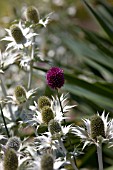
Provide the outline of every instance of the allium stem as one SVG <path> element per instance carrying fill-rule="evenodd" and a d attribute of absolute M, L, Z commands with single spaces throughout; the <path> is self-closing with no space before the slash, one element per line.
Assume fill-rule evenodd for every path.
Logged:
<path fill-rule="evenodd" d="M 3 112 L 1 104 L 0 105 L 1 115 L 3 119 L 4 124 L 8 138 L 10 138 L 9 132 L 7 126 Z"/>
<path fill-rule="evenodd" d="M 7 95 L 6 88 L 4 82 L 2 74 L 0 77 L 1 83 L 2 92 L 3 92 L 5 98 Z M 9 109 L 10 115 L 13 121 L 15 121 L 15 118 L 12 111 L 11 105 L 12 104 L 8 103 L 8 107 Z"/>
<path fill-rule="evenodd" d="M 62 105 L 60 98 L 59 92 L 58 89 L 56 89 L 59 102 L 61 110 L 61 111 L 64 117 L 64 113 Z M 66 122 L 64 118 L 64 120 L 64 125 Z"/>
<path fill-rule="evenodd" d="M 31 56 L 31 61 L 29 74 L 28 81 L 28 90 L 30 90 L 32 82 L 33 70 L 33 62 L 35 49 L 35 37 L 33 37 L 32 45 Z"/>
<path fill-rule="evenodd" d="M 103 170 L 103 166 L 102 153 L 102 145 L 100 143 L 97 147 L 97 154 L 98 158 L 99 170 Z"/>
<path fill-rule="evenodd" d="M 67 151 L 61 139 L 59 138 L 58 140 L 61 147 L 66 157 L 67 154 Z M 69 160 L 74 170 L 78 170 L 77 166 L 76 166 L 74 161 L 74 157 L 71 157 L 70 155 Z"/>

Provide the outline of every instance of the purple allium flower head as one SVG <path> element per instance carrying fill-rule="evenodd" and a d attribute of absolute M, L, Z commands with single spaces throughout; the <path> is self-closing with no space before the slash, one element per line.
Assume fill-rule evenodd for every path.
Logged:
<path fill-rule="evenodd" d="M 63 86 L 64 82 L 64 74 L 62 69 L 58 67 L 53 67 L 49 70 L 48 71 L 46 75 L 46 78 L 48 86 L 49 86 L 53 89 L 61 88 Z"/>

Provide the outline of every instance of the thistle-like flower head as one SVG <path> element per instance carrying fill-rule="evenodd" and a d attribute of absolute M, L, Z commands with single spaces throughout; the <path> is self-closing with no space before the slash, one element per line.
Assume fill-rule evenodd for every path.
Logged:
<path fill-rule="evenodd" d="M 48 128 L 51 134 L 53 135 L 58 133 L 61 132 L 61 126 L 58 121 L 57 121 L 53 119 L 51 120 L 50 121 L 48 125 Z"/>
<path fill-rule="evenodd" d="M 64 74 L 62 69 L 58 67 L 53 67 L 49 70 L 48 71 L 46 75 L 46 78 L 48 86 L 49 86 L 53 89 L 61 88 L 64 84 Z"/>
<path fill-rule="evenodd" d="M 26 40 L 25 37 L 22 32 L 20 28 L 16 25 L 12 25 L 10 28 L 11 34 L 14 39 L 15 40 L 17 44 L 24 44 Z"/>
<path fill-rule="evenodd" d="M 33 6 L 31 6 L 27 8 L 26 13 L 26 19 L 31 22 L 36 23 L 40 22 L 39 21 L 39 13 L 37 9 Z"/>
<path fill-rule="evenodd" d="M 9 148 L 15 149 L 13 150 L 18 151 L 20 147 L 20 143 L 21 145 L 20 140 L 18 137 L 14 136 L 14 137 L 9 138 L 8 143 L 7 141 L 6 146 L 7 150 Z"/>
<path fill-rule="evenodd" d="M 26 92 L 24 88 L 25 87 L 20 86 L 16 86 L 15 91 L 14 89 L 14 94 L 16 99 L 19 104 L 24 103 L 26 100 Z"/>
<path fill-rule="evenodd" d="M 48 124 L 50 120 L 54 118 L 54 114 L 52 110 L 49 106 L 45 106 L 45 108 L 44 106 L 41 112 L 42 116 L 43 123 L 44 122 L 46 124 Z"/>
<path fill-rule="evenodd" d="M 94 118 L 88 119 L 83 119 L 83 121 L 85 125 L 85 127 L 79 127 L 81 126 L 73 127 L 71 129 L 72 133 L 73 133 L 79 137 L 80 137 L 84 144 L 83 148 L 83 150 L 85 146 L 90 144 L 94 144 L 98 146 L 99 143 L 108 143 L 108 144 L 110 148 L 113 144 L 113 120 L 112 118 L 109 122 L 108 119 L 108 113 L 105 117 L 105 112 L 103 112 L 101 116 L 98 114 L 93 117 Z"/>
<path fill-rule="evenodd" d="M 10 103 L 18 105 L 22 105 L 26 102 L 31 98 L 34 97 L 34 96 L 37 92 L 38 88 L 32 89 L 28 91 L 26 91 L 24 87 L 20 85 L 19 85 L 15 87 L 13 95 L 9 96 L 7 96 L 7 98 L 2 102 L 9 103 Z"/>
<path fill-rule="evenodd" d="M 98 136 L 101 136 L 105 138 L 104 122 L 103 121 L 100 116 L 96 115 L 92 117 L 91 122 L 91 135 L 93 139 L 97 140 Z"/>
<path fill-rule="evenodd" d="M 17 170 L 18 166 L 18 158 L 16 152 L 12 149 L 10 148 L 6 150 L 4 157 L 4 165 L 3 163 L 4 170 Z"/>
<path fill-rule="evenodd" d="M 6 50 L 13 48 L 14 49 L 24 49 L 22 48 L 27 47 L 31 45 L 32 43 L 32 37 L 36 36 L 38 34 L 34 33 L 31 33 L 29 28 L 23 28 L 21 23 L 20 21 L 18 25 L 15 25 L 15 24 L 10 27 L 10 29 L 4 29 L 7 31 L 8 35 L 9 36 L 4 37 L 2 40 L 9 41 L 9 42 L 7 46 Z"/>
<path fill-rule="evenodd" d="M 49 106 L 50 108 L 51 104 L 51 103 L 48 97 L 44 96 L 40 96 L 38 99 L 38 105 L 39 109 L 41 109 L 45 106 Z"/>
<path fill-rule="evenodd" d="M 54 162 L 53 156 L 50 154 L 46 154 L 42 156 L 41 161 L 41 170 L 53 170 L 53 166 Z"/>

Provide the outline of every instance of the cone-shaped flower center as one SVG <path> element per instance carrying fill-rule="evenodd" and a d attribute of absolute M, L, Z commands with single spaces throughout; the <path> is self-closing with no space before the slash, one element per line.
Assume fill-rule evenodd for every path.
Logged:
<path fill-rule="evenodd" d="M 52 119 L 52 121 L 51 119 L 48 125 L 48 128 L 50 132 L 52 135 L 57 133 L 61 132 L 61 126 L 60 125 L 56 120 Z"/>
<path fill-rule="evenodd" d="M 25 89 L 21 86 L 17 86 L 15 89 L 14 93 L 17 101 L 19 104 L 24 103 L 26 100 L 26 94 Z"/>
<path fill-rule="evenodd" d="M 42 156 L 41 163 L 41 170 L 53 170 L 53 166 L 54 162 L 52 155 L 48 154 L 46 154 Z"/>
<path fill-rule="evenodd" d="M 98 136 L 100 136 L 105 137 L 104 124 L 103 120 L 98 116 L 97 115 L 95 116 L 91 119 L 91 134 L 92 138 L 96 140 Z"/>
<path fill-rule="evenodd" d="M 26 40 L 21 30 L 18 26 L 14 25 L 13 24 L 10 28 L 11 34 L 14 39 L 15 40 L 17 44 L 21 44 L 25 43 Z"/>
<path fill-rule="evenodd" d="M 33 22 L 34 23 L 38 23 L 39 21 L 39 15 L 38 11 L 35 7 L 31 6 L 27 8 L 26 15 L 27 20 Z"/>
<path fill-rule="evenodd" d="M 52 110 L 49 106 L 45 106 L 44 108 L 43 106 L 42 113 L 42 119 L 45 124 L 48 124 L 50 120 L 54 118 L 54 115 Z"/>
<path fill-rule="evenodd" d="M 49 106 L 50 108 L 51 104 L 49 100 L 46 96 L 42 96 L 40 97 L 39 97 L 38 101 L 38 105 L 39 109 L 41 109 L 45 106 Z"/>
<path fill-rule="evenodd" d="M 18 166 L 18 158 L 15 151 L 14 150 L 10 148 L 11 149 L 7 149 L 4 156 L 4 162 L 3 167 L 4 165 L 4 170 L 17 170 Z"/>
<path fill-rule="evenodd" d="M 16 151 L 18 151 L 20 147 L 20 139 L 19 138 L 15 136 L 16 137 L 11 137 L 8 141 L 6 145 L 7 148 L 11 148 L 15 150 Z"/>

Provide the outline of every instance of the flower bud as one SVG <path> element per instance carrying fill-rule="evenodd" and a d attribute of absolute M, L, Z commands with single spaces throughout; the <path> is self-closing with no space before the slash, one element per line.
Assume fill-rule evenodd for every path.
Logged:
<path fill-rule="evenodd" d="M 14 93 L 17 101 L 19 104 L 24 103 L 26 100 L 26 94 L 25 89 L 21 86 L 17 86 L 15 89 Z"/>
<path fill-rule="evenodd" d="M 39 109 L 41 109 L 45 106 L 49 106 L 50 107 L 51 106 L 50 99 L 49 101 L 48 97 L 44 96 L 40 96 L 42 97 L 39 97 L 38 101 L 38 105 Z"/>
<path fill-rule="evenodd" d="M 42 119 L 45 124 L 48 124 L 50 120 L 54 118 L 54 114 L 52 110 L 49 106 L 46 106 L 42 108 L 42 113 L 41 111 L 42 117 Z"/>
<path fill-rule="evenodd" d="M 51 119 L 48 125 L 48 128 L 51 134 L 53 135 L 57 133 L 61 132 L 61 126 L 60 125 L 56 120 L 52 119 L 52 121 Z"/>
<path fill-rule="evenodd" d="M 20 28 L 16 25 L 12 25 L 10 28 L 11 34 L 14 39 L 18 45 L 19 44 L 25 43 L 26 40 Z"/>
<path fill-rule="evenodd" d="M 42 156 L 41 163 L 41 170 L 53 170 L 53 166 L 54 162 L 52 155 L 48 154 L 46 154 Z"/>
<path fill-rule="evenodd" d="M 33 6 L 31 6 L 27 8 L 26 15 L 27 20 L 34 23 L 38 23 L 39 21 L 39 13 L 37 9 Z"/>
<path fill-rule="evenodd" d="M 10 148 L 11 149 L 7 149 L 4 156 L 4 163 L 3 164 L 4 170 L 17 170 L 18 166 L 18 158 L 15 151 L 14 150 Z"/>
<path fill-rule="evenodd" d="M 15 149 L 13 150 L 18 151 L 20 147 L 20 139 L 18 137 L 14 136 L 15 137 L 11 137 L 6 144 L 6 146 L 7 150 L 9 148 Z"/>
<path fill-rule="evenodd" d="M 98 136 L 100 136 L 105 137 L 104 124 L 103 120 L 97 115 L 95 115 L 91 120 L 91 134 L 92 138 L 96 140 Z"/>

